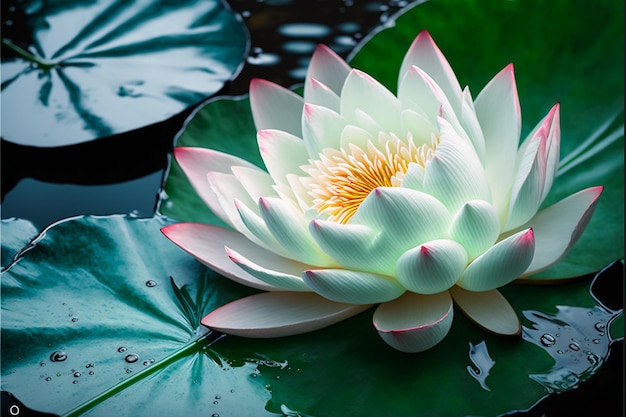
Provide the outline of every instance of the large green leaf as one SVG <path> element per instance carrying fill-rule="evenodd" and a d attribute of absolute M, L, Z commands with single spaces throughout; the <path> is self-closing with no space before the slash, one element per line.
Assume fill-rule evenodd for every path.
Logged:
<path fill-rule="evenodd" d="M 502 339 L 483 332 L 458 314 L 448 337 L 436 348 L 420 354 L 404 354 L 389 347 L 379 338 L 371 324 L 371 310 L 344 322 L 310 334 L 276 339 L 246 339 L 216 334 L 198 327 L 199 317 L 216 307 L 252 291 L 212 273 L 168 241 L 158 230 L 170 222 L 160 217 L 148 220 L 117 216 L 105 217 L 81 217 L 56 224 L 50 228 L 2 274 L 2 389 L 11 392 L 29 408 L 66 415 L 113 416 L 164 416 L 201 415 L 240 416 L 289 415 L 290 410 L 315 416 L 446 415 L 496 415 L 514 409 L 528 408 L 547 393 L 544 387 L 529 375 L 551 375 L 556 347 L 543 349 L 522 339 Z M 565 344 L 575 339 L 581 343 L 581 351 L 562 356 L 587 365 L 566 375 L 567 379 L 552 376 L 552 381 L 578 384 L 596 369 L 585 359 L 592 351 L 597 365 L 603 362 L 611 340 L 607 332 L 600 334 L 593 324 L 601 320 L 607 327 L 616 316 L 594 306 L 588 280 L 556 287 L 508 286 L 503 291 L 519 314 L 554 315 L 557 303 L 575 306 L 582 311 L 567 324 L 557 316 L 546 324 L 533 319 L 525 331 L 531 339 L 534 333 L 550 332 Z M 484 382 L 491 391 L 484 390 L 466 368 L 473 365 L 468 352 L 471 343 L 475 345 L 484 340 L 495 365 Z"/>
<path fill-rule="evenodd" d="M 450 62 L 462 84 L 470 86 L 474 95 L 499 71 L 510 62 L 514 63 L 522 110 L 523 138 L 542 119 L 555 102 L 561 102 L 562 153 L 563 165 L 544 206 L 550 204 L 586 187 L 601 185 L 605 187 L 594 215 L 581 239 L 565 259 L 536 277 L 563 278 L 595 272 L 613 260 L 623 258 L 624 205 L 623 116 L 624 21 L 617 16 L 623 16 L 623 3 L 611 1 L 564 1 L 546 2 L 538 0 L 504 1 L 459 1 L 433 0 L 413 8 L 398 19 L 396 25 L 377 34 L 361 47 L 350 63 L 366 71 L 395 91 L 401 61 L 411 42 L 422 29 L 428 30 Z M 200 146 L 223 150 L 260 164 L 248 100 L 221 99 L 208 102 L 192 116 L 179 136 L 176 146 Z M 195 195 L 178 166 L 173 162 L 165 187 L 168 198 L 159 209 L 174 219 L 220 224 Z M 592 34 L 582 28 L 594 27 Z"/>
<path fill-rule="evenodd" d="M 240 18 L 228 9 L 218 0 L 187 0 L 175 2 L 161 0 L 139 1 L 50 1 L 30 0 L 12 4 L 2 18 L 12 24 L 3 25 L 2 56 L 2 138 L 18 144 L 43 147 L 69 145 L 131 130 L 167 119 L 217 92 L 241 65 L 247 46 L 247 33 Z"/>

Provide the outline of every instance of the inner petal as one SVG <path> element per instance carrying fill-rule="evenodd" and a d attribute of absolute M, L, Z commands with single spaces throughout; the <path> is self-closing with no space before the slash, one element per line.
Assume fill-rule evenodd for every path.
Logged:
<path fill-rule="evenodd" d="M 439 138 L 433 137 L 432 143 L 416 146 L 411 136 L 405 141 L 400 140 L 396 135 L 381 135 L 378 146 L 369 140 L 365 149 L 350 143 L 347 149 L 343 148 L 339 150 L 330 148 L 323 150 L 318 160 L 310 161 L 310 165 L 302 167 L 310 176 L 306 182 L 309 189 L 308 193 L 313 199 L 313 206 L 320 214 L 324 214 L 330 220 L 345 224 L 350 220 L 366 197 L 377 187 L 399 187 L 410 163 L 416 163 L 422 166 L 433 157 Z"/>

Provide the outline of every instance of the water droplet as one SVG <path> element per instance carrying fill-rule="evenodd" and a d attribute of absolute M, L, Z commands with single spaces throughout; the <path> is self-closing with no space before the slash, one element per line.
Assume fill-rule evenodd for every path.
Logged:
<path fill-rule="evenodd" d="M 278 375 L 277 374 L 276 379 L 280 379 L 280 376 Z"/>
<path fill-rule="evenodd" d="M 219 404 L 219 402 L 217 401 L 213 401 L 214 406 L 215 405 Z"/>
<path fill-rule="evenodd" d="M 578 351 L 580 348 L 578 344 L 576 343 L 570 343 L 569 346 L 570 349 L 574 351 Z"/>
<path fill-rule="evenodd" d="M 255 378 L 259 375 L 257 373 L 253 373 L 250 375 L 252 378 Z"/>
<path fill-rule="evenodd" d="M 216 395 L 215 398 L 216 399 L 218 400 L 222 398 L 221 397 L 220 395 Z"/>
<path fill-rule="evenodd" d="M 50 357 L 50 360 L 53 362 L 61 362 L 66 360 L 67 358 L 67 354 L 63 351 L 60 350 L 53 352 Z"/>
<path fill-rule="evenodd" d="M 76 378 L 80 377 L 81 375 L 81 373 L 79 372 L 74 372 L 73 376 Z"/>
<path fill-rule="evenodd" d="M 597 331 L 602 332 L 604 331 L 606 327 L 605 323 L 601 322 L 599 322 L 594 325 L 596 326 L 594 326 Z"/>
<path fill-rule="evenodd" d="M 547 333 L 542 335 L 540 340 L 542 344 L 549 347 L 554 345 L 556 341 L 554 337 L 550 334 Z"/>
<path fill-rule="evenodd" d="M 79 381 L 78 380 L 74 380 L 73 383 L 74 384 L 78 384 Z"/>
<path fill-rule="evenodd" d="M 557 354 L 563 354 L 563 351 L 561 350 L 557 350 Z"/>
<path fill-rule="evenodd" d="M 75 317 L 70 320 L 73 322 L 77 322 L 79 319 Z"/>
<path fill-rule="evenodd" d="M 89 371 L 88 374 L 90 375 L 94 375 L 94 371 Z"/>
<path fill-rule="evenodd" d="M 128 349 L 125 347 L 120 347 L 116 350 L 121 353 L 126 351 Z"/>
<path fill-rule="evenodd" d="M 598 339 L 594 339 L 591 341 L 595 344 L 599 344 L 600 342 L 600 340 Z"/>
<path fill-rule="evenodd" d="M 150 364 L 150 362 L 146 360 L 146 361 L 143 362 L 144 367 L 145 366 L 149 366 Z"/>
<path fill-rule="evenodd" d="M 157 282 L 153 280 L 149 280 L 144 284 L 148 287 L 155 287 L 157 284 Z"/>
<path fill-rule="evenodd" d="M 46 377 L 45 379 L 46 381 L 50 381 L 53 379 L 50 377 Z"/>
<path fill-rule="evenodd" d="M 211 417 L 219 417 L 219 414 L 217 413 L 213 413 Z"/>
<path fill-rule="evenodd" d="M 139 360 L 139 356 L 135 354 L 129 354 L 125 357 L 125 361 L 129 363 L 133 363 L 138 361 Z"/>
<path fill-rule="evenodd" d="M 230 392 L 233 393 L 235 392 L 235 389 L 231 389 Z"/>
<path fill-rule="evenodd" d="M 46 363 L 45 362 L 41 362 L 40 365 L 41 367 L 45 367 L 46 365 Z"/>
<path fill-rule="evenodd" d="M 128 368 L 127 369 L 126 367 L 125 372 L 128 374 L 132 373 L 132 369 Z"/>
<path fill-rule="evenodd" d="M 85 366 L 87 368 L 91 368 L 95 366 L 94 363 L 90 363 Z"/>

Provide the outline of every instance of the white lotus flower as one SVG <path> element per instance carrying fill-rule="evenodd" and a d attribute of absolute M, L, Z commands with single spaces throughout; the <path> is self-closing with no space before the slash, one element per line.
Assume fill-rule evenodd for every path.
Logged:
<path fill-rule="evenodd" d="M 372 320 L 384 341 L 400 351 L 415 352 L 431 348 L 445 337 L 452 323 L 453 302 L 476 323 L 491 332 L 508 335 L 520 334 L 520 320 L 496 288 L 549 267 L 561 259 L 579 238 L 590 218 L 603 187 L 588 188 L 538 212 L 552 184 L 558 166 L 560 135 L 558 103 L 520 145 L 520 111 L 512 64 L 496 75 L 473 101 L 468 88 L 462 90 L 451 68 L 427 32 L 422 32 L 410 47 L 400 70 L 397 97 L 370 76 L 349 66 L 326 46 L 316 48 L 307 75 L 303 97 L 268 81 L 254 80 L 250 87 L 250 99 L 265 171 L 239 158 L 204 148 L 176 148 L 175 156 L 194 187 L 212 211 L 232 227 L 232 231 L 205 224 L 177 223 L 162 230 L 172 241 L 217 272 L 245 285 L 269 291 L 235 301 L 208 314 L 201 323 L 222 332 L 249 337 L 270 337 L 290 335 L 322 328 L 378 304 Z"/>

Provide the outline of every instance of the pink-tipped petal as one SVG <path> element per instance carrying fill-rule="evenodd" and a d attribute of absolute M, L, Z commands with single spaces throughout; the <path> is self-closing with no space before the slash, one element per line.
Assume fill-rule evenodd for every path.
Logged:
<path fill-rule="evenodd" d="M 257 130 L 270 129 L 275 129 L 284 131 L 300 137 L 302 135 L 301 128 L 301 118 L 303 106 L 303 99 L 292 91 L 271 82 L 259 79 L 253 79 L 250 84 L 250 102 L 254 121 Z"/>
<path fill-rule="evenodd" d="M 314 331 L 331 325 L 360 313 L 370 307 L 369 305 L 353 305 L 332 302 L 314 293 L 273 292 L 257 294 L 234 301 L 219 308 L 210 313 L 202 319 L 201 323 L 210 328 L 224 333 L 251 338 L 270 338 L 294 335 Z"/>
<path fill-rule="evenodd" d="M 278 289 L 261 281 L 244 271 L 231 261 L 225 250 L 225 245 L 236 248 L 244 253 L 251 252 L 264 251 L 239 233 L 210 225 L 198 223 L 177 223 L 161 229 L 162 233 L 175 244 L 205 265 L 222 275 L 234 281 L 250 287 L 271 291 Z M 267 251 L 268 256 L 274 255 Z"/>
<path fill-rule="evenodd" d="M 475 292 L 466 290 L 458 286 L 454 286 L 449 290 L 456 304 L 467 317 L 480 327 L 488 331 L 498 335 L 515 336 L 521 334 L 521 324 L 517 315 L 505 297 L 497 289 L 481 292 Z"/>
<path fill-rule="evenodd" d="M 453 305 L 451 297 L 447 291 L 432 295 L 424 295 L 408 292 L 394 300 L 380 305 L 376 310 L 373 317 L 373 324 L 385 342 L 399 351 L 408 352 L 422 352 L 438 344 L 449 332 L 453 318 Z"/>
<path fill-rule="evenodd" d="M 398 297 L 405 292 L 405 289 L 392 277 L 358 271 L 339 269 L 324 269 L 322 270 L 306 270 L 302 276 L 305 283 L 315 292 L 328 299 L 333 301 L 354 304 L 372 304 L 384 302 L 392 300 Z"/>
<path fill-rule="evenodd" d="M 329 48 L 324 45 L 318 45 L 311 58 L 307 72 L 305 84 L 305 91 L 304 95 L 307 99 L 310 86 L 310 81 L 314 79 L 328 87 L 334 94 L 339 95 L 343 86 L 345 80 L 349 73 L 351 68 L 345 61 Z"/>
<path fill-rule="evenodd" d="M 412 66 L 420 68 L 428 74 L 441 88 L 450 101 L 453 108 L 457 114 L 460 114 L 461 102 L 461 88 L 457 78 L 447 60 L 428 32 L 424 30 L 419 34 L 410 47 L 402 62 L 399 77 L 399 86 L 402 79 Z"/>
<path fill-rule="evenodd" d="M 218 197 L 212 189 L 207 179 L 207 173 L 210 171 L 232 174 L 231 166 L 240 166 L 259 169 L 252 164 L 238 157 L 217 151 L 203 148 L 187 147 L 176 147 L 174 150 L 174 156 L 196 192 L 212 211 L 221 219 L 232 226 L 228 216 L 218 201 Z"/>
<path fill-rule="evenodd" d="M 500 224 L 497 212 L 491 204 L 485 201 L 479 200 L 473 200 L 466 203 L 456 214 L 451 224 L 449 232 L 451 238 L 463 245 L 468 254 L 469 260 L 473 260 L 491 247 L 497 240 L 500 234 Z"/>
<path fill-rule="evenodd" d="M 305 103 L 323 106 L 337 112 L 340 110 L 340 99 L 339 95 L 332 91 L 333 90 L 317 79 L 312 78 L 305 81 L 305 91 L 304 95 Z"/>
<path fill-rule="evenodd" d="M 511 236 L 499 242 L 473 261 L 467 268 L 457 283 L 461 287 L 470 291 L 488 291 L 503 286 L 517 278 L 528 268 L 535 252 L 535 239 L 533 229 L 526 229 Z"/>
<path fill-rule="evenodd" d="M 588 223 L 594 211 L 603 188 L 599 186 L 589 188 L 576 193 L 541 211 L 523 227 L 532 227 L 535 232 L 536 250 L 532 262 L 522 276 L 527 276 L 541 271 L 550 267 L 563 258 L 574 245 L 582 234 Z"/>
<path fill-rule="evenodd" d="M 270 255 L 264 250 L 249 253 L 250 257 L 243 256 L 242 254 L 226 246 L 225 249 L 228 256 L 231 260 L 241 268 L 253 276 L 273 287 L 289 291 L 311 291 L 301 277 L 302 272 L 312 267 L 304 264 L 275 255 Z"/>
<path fill-rule="evenodd" d="M 521 113 L 515 80 L 513 66 L 509 64 L 491 80 L 480 93 L 475 101 L 475 109 L 484 135 L 485 145 L 485 154 L 484 167 L 491 186 L 494 206 L 498 209 L 499 214 L 504 217 L 508 208 L 508 199 L 514 176 L 514 165 L 510 162 L 515 160 L 521 132 Z"/>
<path fill-rule="evenodd" d="M 557 169 L 559 153 L 560 133 L 558 113 L 558 105 L 555 105 L 549 113 L 537 126 L 523 143 L 518 151 L 515 179 L 511 193 L 509 214 L 503 230 L 511 230 L 529 221 L 535 214 L 548 193 L 552 184 Z"/>
<path fill-rule="evenodd" d="M 468 260 L 467 251 L 458 243 L 451 240 L 440 239 L 425 243 L 404 253 L 399 259 L 397 263 L 396 277 L 401 284 L 410 291 L 422 294 L 435 294 L 446 290 L 452 287 L 466 267 Z"/>

